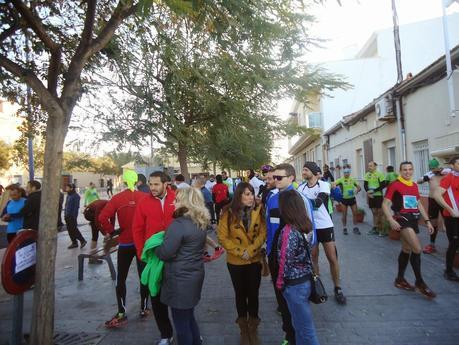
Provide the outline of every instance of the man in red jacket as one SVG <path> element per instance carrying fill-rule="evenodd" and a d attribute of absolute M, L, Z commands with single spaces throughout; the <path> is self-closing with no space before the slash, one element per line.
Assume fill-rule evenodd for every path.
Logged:
<path fill-rule="evenodd" d="M 142 258 L 141 257 L 145 242 L 153 235 L 165 229 L 171 224 L 173 220 L 175 194 L 173 190 L 167 188 L 168 182 L 168 176 L 163 172 L 157 171 L 149 175 L 149 183 L 151 194 L 142 199 L 137 206 L 135 213 L 132 229 L 133 236 L 138 258 Z M 168 306 L 160 302 L 160 293 L 157 296 L 151 297 L 153 311 L 158 328 L 161 334 L 161 339 L 157 345 L 167 345 L 171 344 L 173 332 L 172 326 L 168 314 Z"/>
<path fill-rule="evenodd" d="M 118 313 L 110 320 L 105 323 L 107 328 L 114 328 L 122 326 L 127 323 L 126 307 L 126 281 L 130 266 L 134 256 L 136 259 L 139 280 L 145 264 L 136 257 L 136 251 L 132 234 L 132 225 L 135 211 L 138 203 L 148 195 L 134 189 L 135 182 L 137 182 L 137 175 L 135 171 L 131 170 L 127 170 L 123 175 L 123 180 L 128 186 L 128 188 L 112 197 L 101 211 L 98 217 L 103 233 L 110 237 L 114 231 L 114 217 L 116 213 L 120 230 L 120 234 L 118 240 L 119 244 L 117 256 L 117 274 L 116 291 L 118 306 Z M 148 287 L 140 284 L 141 308 L 139 316 L 143 318 L 148 315 L 147 306 L 148 298 L 149 294 Z"/>

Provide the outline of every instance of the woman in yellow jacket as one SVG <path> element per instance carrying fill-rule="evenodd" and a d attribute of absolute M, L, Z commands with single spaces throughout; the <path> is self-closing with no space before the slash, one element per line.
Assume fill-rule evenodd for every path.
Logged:
<path fill-rule="evenodd" d="M 237 185 L 232 201 L 224 210 L 217 231 L 219 242 L 227 252 L 227 265 L 235 291 L 236 305 L 238 316 L 237 322 L 241 331 L 241 345 L 260 345 L 257 330 L 260 320 L 258 316 L 259 302 L 259 289 L 261 280 L 262 260 L 262 247 L 266 239 L 266 223 L 262 206 L 256 204 L 253 186 L 246 182 L 242 182 Z"/>

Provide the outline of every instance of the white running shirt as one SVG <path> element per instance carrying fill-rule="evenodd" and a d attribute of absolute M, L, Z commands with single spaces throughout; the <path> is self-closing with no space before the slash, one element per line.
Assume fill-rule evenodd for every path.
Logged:
<path fill-rule="evenodd" d="M 311 200 L 315 200 L 319 193 L 326 193 L 329 197 L 330 193 L 330 185 L 326 182 L 319 180 L 314 186 L 310 187 L 308 186 L 307 182 L 299 186 L 298 191 L 304 195 L 307 198 Z M 316 229 L 324 229 L 333 227 L 334 225 L 330 215 L 326 204 L 322 203 L 322 205 L 317 209 L 313 210 Z"/>

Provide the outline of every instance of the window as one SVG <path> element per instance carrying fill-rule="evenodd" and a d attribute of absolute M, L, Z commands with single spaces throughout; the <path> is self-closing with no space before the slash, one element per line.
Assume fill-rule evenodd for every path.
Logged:
<path fill-rule="evenodd" d="M 395 145 L 394 147 L 390 147 L 387 149 L 388 161 L 388 165 L 390 165 L 394 167 L 395 169 L 396 165 L 396 156 Z"/>
<path fill-rule="evenodd" d="M 429 170 L 428 166 L 429 156 L 429 151 L 428 140 L 423 140 L 425 141 L 421 141 L 413 143 L 414 163 L 413 161 L 414 167 L 414 179 L 417 179 L 421 177 Z M 420 184 L 419 189 L 420 193 L 424 195 L 428 194 L 429 191 L 428 184 Z"/>
<path fill-rule="evenodd" d="M 308 114 L 308 127 L 311 128 L 322 128 L 322 114 L 319 112 L 312 112 Z"/>
<path fill-rule="evenodd" d="M 342 160 L 343 168 L 348 165 L 348 159 L 344 159 Z"/>

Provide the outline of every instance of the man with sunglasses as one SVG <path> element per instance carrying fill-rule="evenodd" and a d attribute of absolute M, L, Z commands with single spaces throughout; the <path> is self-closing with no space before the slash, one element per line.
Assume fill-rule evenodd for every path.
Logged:
<path fill-rule="evenodd" d="M 277 250 L 279 231 L 285 225 L 282 219 L 279 208 L 279 196 L 283 191 L 294 190 L 293 183 L 296 177 L 295 168 L 289 164 L 281 164 L 276 166 L 273 172 L 273 178 L 276 187 L 279 192 L 271 195 L 268 200 L 266 205 L 267 227 L 267 243 L 266 248 L 271 275 L 276 298 L 282 318 L 282 328 L 285 333 L 285 339 L 282 344 L 295 345 L 295 332 L 292 324 L 291 317 L 287 304 L 280 290 L 276 289 L 276 282 L 278 273 Z M 300 192 L 299 194 L 304 200 L 309 219 L 311 219 L 314 229 L 309 240 L 312 247 L 315 242 L 315 228 L 311 204 Z"/>

